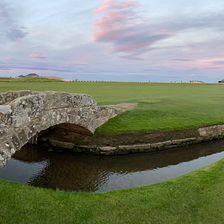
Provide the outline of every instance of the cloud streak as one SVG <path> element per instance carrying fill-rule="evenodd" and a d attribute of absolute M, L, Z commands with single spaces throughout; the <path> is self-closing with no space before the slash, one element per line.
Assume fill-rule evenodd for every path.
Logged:
<path fill-rule="evenodd" d="M 47 57 L 44 52 L 37 50 L 36 50 L 31 54 L 29 56 L 29 58 L 46 59 L 47 59 Z"/>
<path fill-rule="evenodd" d="M 172 34 L 166 33 L 149 33 L 148 28 L 149 24 L 145 23 L 136 13 L 134 10 L 139 4 L 137 1 L 121 2 L 117 2 L 116 0 L 104 0 L 104 5 L 93 11 L 97 14 L 100 14 L 99 20 L 93 24 L 94 29 L 92 34 L 94 42 L 98 42 L 111 43 L 113 52 L 120 53 L 122 54 L 121 57 L 129 59 L 139 59 L 141 55 L 151 50 L 151 46 L 157 42 L 172 36 Z"/>
<path fill-rule="evenodd" d="M 20 25 L 16 23 L 14 17 L 13 19 L 14 13 L 15 15 L 14 9 L 10 8 L 4 1 L 1 1 L 0 4 L 0 40 L 4 40 L 3 39 L 14 41 L 19 40 L 25 37 L 27 34 L 28 33 L 24 32 L 24 28 L 19 26 Z"/>
<path fill-rule="evenodd" d="M 224 13 L 212 13 L 208 15 L 206 14 L 197 15 L 197 17 L 192 16 L 186 17 L 182 17 L 172 21 L 167 21 L 167 25 L 165 21 L 162 26 L 165 27 L 170 30 L 174 31 L 178 31 L 195 28 L 213 28 L 222 31 L 224 30 L 224 25 L 222 21 L 224 20 Z"/>
<path fill-rule="evenodd" d="M 10 62 L 6 60 L 2 61 L 0 59 L 0 71 L 21 70 L 27 70 L 27 73 L 32 72 L 37 72 L 41 71 L 45 72 L 50 71 L 55 72 L 59 72 L 74 73 L 83 71 L 86 67 L 87 64 L 84 62 L 75 62 L 70 65 L 66 65 L 63 63 L 48 62 L 50 61 L 48 60 L 31 60 L 33 61 L 29 63 L 25 63 L 27 62 L 23 60 L 13 60 L 12 58 L 12 62 Z"/>
<path fill-rule="evenodd" d="M 212 64 L 215 65 L 224 65 L 224 61 L 213 61 Z"/>
<path fill-rule="evenodd" d="M 185 62 L 192 61 L 196 61 L 194 59 L 186 58 L 173 58 L 168 60 L 173 61 L 180 61 Z"/>

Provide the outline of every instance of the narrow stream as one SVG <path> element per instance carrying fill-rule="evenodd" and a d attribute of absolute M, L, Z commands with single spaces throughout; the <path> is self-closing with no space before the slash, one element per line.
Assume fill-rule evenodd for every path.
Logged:
<path fill-rule="evenodd" d="M 122 189 L 152 184 L 164 181 L 193 171 L 208 165 L 224 157 L 224 139 L 214 141 L 191 146 L 150 153 L 124 155 L 116 156 L 101 156 L 75 153 L 71 151 L 58 150 L 50 151 L 42 146 L 26 145 L 11 158 L 9 162 L 0 171 L 0 178 L 3 179 L 31 185 L 39 187 L 74 191 L 97 192 L 104 192 L 117 189 Z"/>

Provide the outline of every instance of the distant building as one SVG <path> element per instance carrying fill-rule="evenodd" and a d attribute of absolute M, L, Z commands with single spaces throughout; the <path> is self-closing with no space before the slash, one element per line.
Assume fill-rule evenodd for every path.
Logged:
<path fill-rule="evenodd" d="M 71 79 L 65 79 L 62 81 L 69 82 L 74 81 Z"/>
<path fill-rule="evenodd" d="M 202 81 L 189 81 L 189 83 L 205 83 Z"/>
<path fill-rule="evenodd" d="M 217 82 L 220 83 L 224 83 L 224 79 L 220 81 Z"/>

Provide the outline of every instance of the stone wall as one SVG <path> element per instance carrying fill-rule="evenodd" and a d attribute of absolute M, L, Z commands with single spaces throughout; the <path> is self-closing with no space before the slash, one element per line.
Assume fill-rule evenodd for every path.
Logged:
<path fill-rule="evenodd" d="M 199 128 L 197 133 L 195 133 L 195 137 L 185 138 L 181 139 L 177 139 L 165 141 L 150 143 L 150 138 L 143 144 L 120 145 L 118 143 L 116 146 L 92 145 L 78 145 L 73 142 L 65 142 L 58 140 L 54 139 L 50 139 L 49 142 L 51 146 L 66 148 L 78 152 L 94 154 L 103 155 L 118 155 L 134 153 L 138 153 L 158 151 L 189 145 L 194 144 L 200 143 L 205 141 L 209 141 L 215 139 L 224 138 L 224 124 L 219 124 L 217 125 L 212 125 L 207 127 L 203 127 Z"/>

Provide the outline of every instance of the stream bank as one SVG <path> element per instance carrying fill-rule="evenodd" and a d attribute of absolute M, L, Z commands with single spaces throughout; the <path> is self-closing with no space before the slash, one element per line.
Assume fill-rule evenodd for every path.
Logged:
<path fill-rule="evenodd" d="M 63 148 L 70 149 L 77 152 L 88 153 L 100 155 L 115 155 L 147 152 L 164 150 L 203 142 L 212 140 L 217 139 L 223 138 L 224 134 L 223 132 L 224 128 L 224 124 L 216 124 L 198 128 L 187 128 L 179 130 L 174 130 L 157 132 L 147 133 L 123 133 L 115 135 L 102 135 L 94 136 L 78 129 L 77 133 L 73 130 L 72 132 L 67 129 L 56 127 L 54 127 L 40 137 L 38 140 L 46 145 Z"/>

